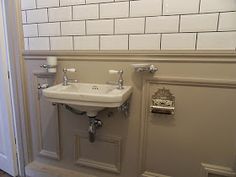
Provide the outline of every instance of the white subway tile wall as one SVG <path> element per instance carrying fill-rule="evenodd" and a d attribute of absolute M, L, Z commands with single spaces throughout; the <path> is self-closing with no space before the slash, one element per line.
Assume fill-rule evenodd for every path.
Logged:
<path fill-rule="evenodd" d="M 101 36 L 101 44 L 100 49 L 103 50 L 128 50 L 128 35 L 114 35 L 112 36 Z"/>
<path fill-rule="evenodd" d="M 29 49 L 30 50 L 50 50 L 49 39 L 49 37 L 38 37 L 36 38 L 29 38 L 29 44 L 28 42 L 29 46 L 28 45 Z"/>
<path fill-rule="evenodd" d="M 60 34 L 60 23 L 46 23 L 42 24 L 38 24 L 39 36 L 59 36 Z"/>
<path fill-rule="evenodd" d="M 129 49 L 132 50 L 160 50 L 160 34 L 147 34 L 149 35 L 144 34 L 142 35 L 130 35 L 129 40 Z"/>
<path fill-rule="evenodd" d="M 179 29 L 179 16 L 159 16 L 157 17 L 147 17 L 146 20 L 146 33 L 177 33 Z"/>
<path fill-rule="evenodd" d="M 71 21 L 72 19 L 72 12 L 71 8 L 73 7 L 69 7 L 69 6 L 67 7 L 51 8 L 48 10 L 48 14 L 49 20 L 50 22 L 61 21 Z"/>
<path fill-rule="evenodd" d="M 66 35 L 85 35 L 85 21 L 70 21 L 68 22 L 61 22 L 61 33 L 63 36 Z"/>
<path fill-rule="evenodd" d="M 100 5 L 100 18 L 113 18 L 128 17 L 129 13 L 129 2 L 119 2 L 115 3 L 105 3 Z"/>
<path fill-rule="evenodd" d="M 79 37 L 74 37 L 74 46 L 75 50 L 99 50 L 99 36 L 77 36 Z"/>
<path fill-rule="evenodd" d="M 22 14 L 22 22 L 24 34 L 25 50 L 221 50 L 236 50 L 236 0 L 21 0 Z"/>
<path fill-rule="evenodd" d="M 196 47 L 196 34 L 194 33 L 179 33 L 177 34 L 162 34 L 162 42 L 161 49 L 164 50 L 194 50 Z"/>
<path fill-rule="evenodd" d="M 28 25 L 23 25 L 23 30 L 25 38 L 26 37 L 37 37 L 38 35 L 38 29 L 37 24 L 30 24 Z"/>
<path fill-rule="evenodd" d="M 51 50 L 73 50 L 73 37 L 50 37 Z"/>

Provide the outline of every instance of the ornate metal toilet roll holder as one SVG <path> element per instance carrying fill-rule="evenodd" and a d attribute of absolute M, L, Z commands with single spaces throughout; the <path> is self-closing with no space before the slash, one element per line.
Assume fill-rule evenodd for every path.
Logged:
<path fill-rule="evenodd" d="M 175 98 L 172 93 L 168 89 L 162 88 L 163 89 L 158 89 L 152 97 L 152 105 L 150 107 L 150 112 L 156 114 L 164 114 L 173 115 L 175 112 Z"/>

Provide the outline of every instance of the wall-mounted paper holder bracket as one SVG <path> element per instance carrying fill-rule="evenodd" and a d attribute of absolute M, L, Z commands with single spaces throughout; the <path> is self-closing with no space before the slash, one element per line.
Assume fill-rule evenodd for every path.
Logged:
<path fill-rule="evenodd" d="M 158 90 L 152 97 L 152 105 L 150 107 L 150 111 L 151 113 L 160 114 L 166 114 L 173 115 L 175 111 L 175 98 L 171 92 L 167 89 L 163 88 L 162 89 L 158 89 Z"/>

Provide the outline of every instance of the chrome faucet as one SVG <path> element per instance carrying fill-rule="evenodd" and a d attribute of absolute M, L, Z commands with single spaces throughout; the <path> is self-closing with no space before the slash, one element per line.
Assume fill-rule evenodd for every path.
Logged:
<path fill-rule="evenodd" d="M 121 89 L 119 90 L 124 89 L 123 84 L 124 86 L 123 72 L 123 70 L 109 70 L 109 73 L 112 74 L 119 74 L 119 77 L 117 82 L 106 82 L 109 84 L 117 84 L 117 89 Z"/>
<path fill-rule="evenodd" d="M 63 86 L 66 86 L 70 84 L 68 83 L 77 83 L 78 81 L 79 80 L 73 79 L 68 79 L 67 74 L 67 72 L 76 72 L 76 69 L 74 68 L 64 68 L 63 71 L 64 75 L 63 73 Z"/>

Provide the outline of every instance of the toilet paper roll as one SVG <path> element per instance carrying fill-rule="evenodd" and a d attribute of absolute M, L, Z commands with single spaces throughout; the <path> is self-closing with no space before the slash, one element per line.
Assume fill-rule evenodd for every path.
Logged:
<path fill-rule="evenodd" d="M 57 64 L 57 57 L 52 56 L 48 56 L 50 57 L 47 57 L 47 65 L 50 66 L 56 66 Z M 49 67 L 48 72 L 52 73 L 56 73 L 57 69 L 55 68 L 50 68 Z"/>

